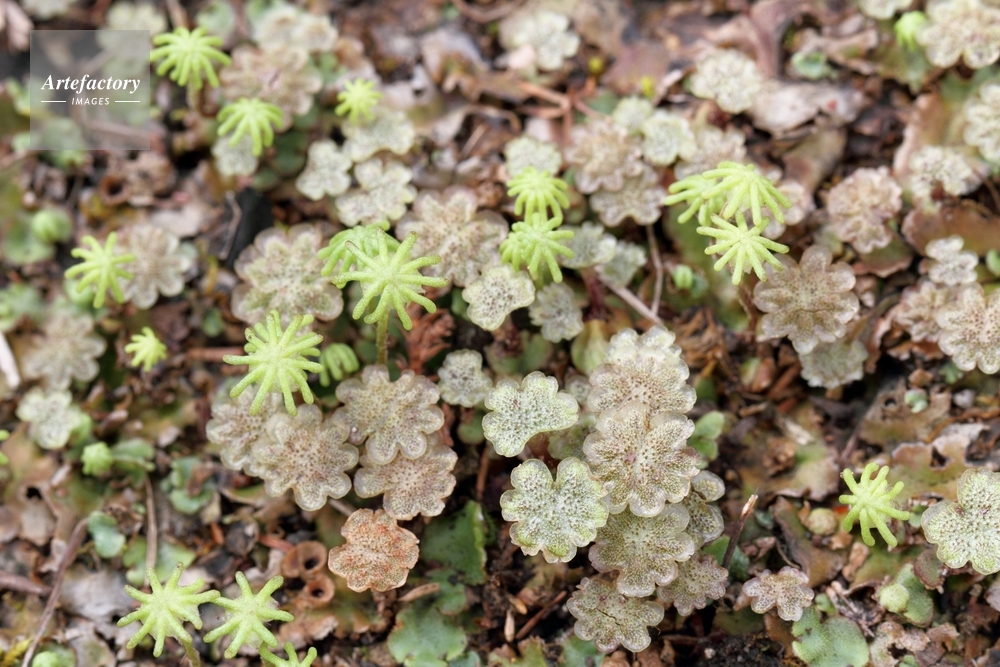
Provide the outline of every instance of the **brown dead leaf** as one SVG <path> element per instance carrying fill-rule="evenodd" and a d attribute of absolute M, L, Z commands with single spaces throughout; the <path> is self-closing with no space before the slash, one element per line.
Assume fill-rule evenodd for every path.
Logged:
<path fill-rule="evenodd" d="M 896 499 L 902 503 L 911 500 L 926 500 L 932 498 L 955 499 L 957 490 L 957 481 L 968 467 L 965 461 L 966 451 L 975 436 L 956 430 L 953 425 L 946 428 L 944 433 L 929 444 L 919 443 L 907 443 L 899 445 L 892 453 L 890 480 L 893 484 L 898 480 L 904 481 L 904 489 Z M 936 465 L 935 459 L 944 462 Z"/>
<path fill-rule="evenodd" d="M 862 542 L 852 542 L 847 561 L 842 570 L 842 575 L 846 581 L 853 582 L 857 572 L 864 564 L 871 552 L 870 548 Z"/>
<path fill-rule="evenodd" d="M 640 82 L 645 76 L 656 82 L 667 76 L 673 66 L 672 55 L 661 43 L 644 40 L 631 44 L 623 45 L 619 56 L 601 78 L 601 83 L 608 86 L 621 95 L 633 93 L 639 89 Z"/>
<path fill-rule="evenodd" d="M 8 43 L 13 51 L 27 51 L 29 47 L 29 37 L 34 25 L 27 15 L 14 0 L 4 0 L 0 5 L 0 31 L 5 29 Z"/>
<path fill-rule="evenodd" d="M 936 426 L 947 418 L 951 404 L 951 394 L 945 391 L 931 391 L 928 397 L 929 403 L 927 408 L 915 415 L 904 401 L 906 389 L 905 381 L 899 380 L 894 387 L 882 390 L 878 395 L 866 414 L 860 426 L 859 437 L 866 442 L 889 448 L 903 442 L 924 441 L 932 434 Z"/>
<path fill-rule="evenodd" d="M 840 571 L 845 561 L 844 552 L 836 552 L 826 548 L 813 545 L 807 530 L 799 520 L 796 507 L 786 498 L 779 496 L 770 510 L 781 530 L 784 543 L 784 547 L 779 546 L 779 550 L 786 554 L 792 563 L 802 568 L 809 577 L 809 587 L 815 587 L 833 579 Z"/>
<path fill-rule="evenodd" d="M 865 97 L 861 92 L 851 87 L 828 84 L 798 82 L 788 83 L 772 80 L 766 84 L 763 91 L 755 99 L 754 105 L 750 111 L 755 126 L 780 137 L 810 121 L 821 113 L 828 117 L 832 124 L 838 126 L 843 125 L 857 118 L 867 104 Z"/>
<path fill-rule="evenodd" d="M 615 57 L 619 55 L 622 49 L 622 41 L 623 33 L 630 22 L 624 5 L 616 0 L 582 0 L 576 4 L 572 14 L 573 25 L 583 39 L 599 48 L 604 54 Z"/>
<path fill-rule="evenodd" d="M 971 250 L 982 256 L 991 249 L 1000 248 L 1000 219 L 980 204 L 967 199 L 943 202 L 938 212 L 926 212 L 916 208 L 905 217 L 902 226 L 902 232 L 908 243 L 922 253 L 928 241 L 953 235 L 960 235 L 965 240 L 965 249 Z"/>
<path fill-rule="evenodd" d="M 619 649 L 610 655 L 606 657 L 602 663 L 602 667 L 632 667 L 626 655 L 625 651 Z"/>
<path fill-rule="evenodd" d="M 659 653 L 656 649 L 654 644 L 636 655 L 636 667 L 664 667 L 664 664 Z"/>
<path fill-rule="evenodd" d="M 908 268 L 913 258 L 913 253 L 911 249 L 898 235 L 894 234 L 892 241 L 886 247 L 878 249 L 868 254 L 860 255 L 858 260 L 851 266 L 856 275 L 871 274 L 884 278 Z"/>

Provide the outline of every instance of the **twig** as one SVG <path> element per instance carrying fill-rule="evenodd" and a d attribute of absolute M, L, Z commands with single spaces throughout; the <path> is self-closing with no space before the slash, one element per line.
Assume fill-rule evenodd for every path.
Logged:
<path fill-rule="evenodd" d="M 845 446 L 839 457 L 839 461 L 841 465 L 846 465 L 847 461 L 849 457 L 857 447 L 860 440 L 860 435 L 859 435 L 861 426 L 864 421 L 863 416 L 858 422 L 853 430 L 851 435 L 845 444 Z"/>
<path fill-rule="evenodd" d="M 659 313 L 662 294 L 664 275 L 662 260 L 659 251 L 652 225 L 647 225 L 646 228 L 650 254 L 653 264 L 655 276 L 654 291 L 651 308 L 654 313 Z"/>
<path fill-rule="evenodd" d="M 51 593 L 51 588 L 43 584 L 37 583 L 25 577 L 11 573 L 0 571 L 0 589 L 16 591 L 40 597 L 46 596 Z"/>
<path fill-rule="evenodd" d="M 399 598 L 399 602 L 408 603 L 427 595 L 439 592 L 440 588 L 440 583 L 436 582 L 429 583 L 418 586 L 412 589 L 404 595 Z"/>
<path fill-rule="evenodd" d="M 518 87 L 529 95 L 552 103 L 558 105 L 558 114 L 553 118 L 563 117 L 571 111 L 572 107 L 572 103 L 569 97 L 545 87 L 529 82 L 522 81 L 518 83 Z"/>
<path fill-rule="evenodd" d="M 482 502 L 486 484 L 489 465 L 489 449 L 490 445 L 484 442 L 477 475 L 475 488 L 476 498 L 479 502 Z"/>
<path fill-rule="evenodd" d="M 997 190 L 993 183 L 991 179 L 985 179 L 984 184 L 987 188 L 990 194 L 993 201 L 994 207 L 994 212 L 1000 213 L 1000 194 L 998 194 Z"/>
<path fill-rule="evenodd" d="M 570 96 L 572 107 L 576 110 L 591 118 L 605 118 L 606 116 L 600 112 L 590 107 L 574 95 Z"/>
<path fill-rule="evenodd" d="M 652 321 L 657 324 L 663 324 L 662 320 L 657 314 L 653 312 L 634 294 L 627 289 L 615 287 L 602 279 L 603 284 L 644 317 Z"/>
<path fill-rule="evenodd" d="M 260 535 L 257 542 L 270 549 L 275 549 L 287 553 L 294 549 L 294 545 L 287 541 L 272 535 Z"/>
<path fill-rule="evenodd" d="M 469 5 L 463 0 L 452 0 L 452 3 L 459 12 L 468 18 L 480 23 L 489 23 L 500 19 L 506 16 L 523 4 L 524 0 L 514 0 L 510 3 L 490 10 L 480 10 Z"/>
<path fill-rule="evenodd" d="M 595 270 L 591 266 L 583 269 L 579 272 L 586 288 L 590 303 L 589 307 L 585 315 L 585 320 L 597 319 L 602 320 L 607 320 L 607 309 L 605 305 L 604 298 L 603 284 Z"/>
<path fill-rule="evenodd" d="M 548 613 L 568 595 L 564 589 L 540 610 L 519 630 L 515 636 L 515 640 L 520 640 L 526 636 Z"/>
<path fill-rule="evenodd" d="M 946 418 L 936 425 L 929 435 L 924 440 L 925 443 L 929 443 L 936 439 L 941 433 L 946 428 L 952 424 L 968 419 L 974 418 L 980 421 L 985 421 L 993 419 L 1000 416 L 1000 409 L 993 408 L 985 411 L 971 410 L 964 412 L 960 415 Z"/>
<path fill-rule="evenodd" d="M 53 583 L 51 591 L 42 615 L 40 619 L 34 636 L 24 656 L 23 667 L 30 666 L 35 652 L 55 611 L 60 595 L 65 576 L 69 566 L 73 561 L 86 532 L 87 520 L 82 518 L 76 525 L 68 542 Z"/>
<path fill-rule="evenodd" d="M 342 500 L 336 499 L 330 499 L 329 504 L 344 516 L 349 517 L 357 511 L 355 507 L 352 506 L 348 503 Z"/>
<path fill-rule="evenodd" d="M 237 226 L 242 216 L 242 211 L 233 192 L 230 191 L 226 193 L 226 200 L 229 204 L 232 210 L 232 217 L 229 223 L 229 228 L 227 231 L 227 241 L 223 252 L 220 256 L 220 259 L 227 260 L 232 250 L 233 245 L 235 241 Z"/>
<path fill-rule="evenodd" d="M 3 171 L 10 167 L 30 154 L 30 151 L 25 150 L 17 152 L 11 153 L 0 159 L 0 171 Z"/>
<path fill-rule="evenodd" d="M 146 532 L 146 552 L 145 563 L 147 569 L 155 569 L 157 555 L 158 553 L 158 530 L 156 521 L 155 500 L 152 485 L 147 474 L 144 479 L 146 495 L 147 525 Z"/>
<path fill-rule="evenodd" d="M 174 27 L 187 27 L 187 15 L 185 10 L 177 0 L 166 0 L 168 14 Z"/>
<path fill-rule="evenodd" d="M 214 362 L 221 363 L 225 355 L 241 355 L 245 353 L 243 347 L 219 347 L 217 348 L 194 348 L 187 351 L 186 356 L 188 360 Z"/>
<path fill-rule="evenodd" d="M 722 567 L 728 569 L 729 564 L 735 551 L 739 537 L 742 532 L 743 528 L 758 499 L 758 495 L 756 491 L 744 505 L 739 518 L 733 528 L 729 543 L 722 562 Z"/>
<path fill-rule="evenodd" d="M 11 390 L 16 389 L 20 384 L 21 380 L 15 358 L 3 333 L 0 333 L 0 371 L 6 378 L 6 383 Z"/>
<path fill-rule="evenodd" d="M 135 128 L 121 124 L 95 120 L 84 120 L 82 124 L 87 129 L 103 135 L 107 135 L 140 141 L 144 139 L 149 141 L 151 136 L 151 130 Z"/>
<path fill-rule="evenodd" d="M 487 123 L 483 122 L 478 125 L 474 131 L 473 131 L 460 152 L 460 159 L 463 160 L 467 158 L 471 151 L 478 142 L 485 134 L 488 127 Z"/>

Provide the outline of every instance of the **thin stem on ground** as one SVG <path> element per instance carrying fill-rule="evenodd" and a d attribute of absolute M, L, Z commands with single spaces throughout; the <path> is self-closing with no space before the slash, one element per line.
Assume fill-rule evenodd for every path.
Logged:
<path fill-rule="evenodd" d="M 389 317 L 387 316 L 378 321 L 376 330 L 377 364 L 387 365 L 388 351 L 388 337 Z"/>
<path fill-rule="evenodd" d="M 651 310 L 655 313 L 659 313 L 663 287 L 664 273 L 662 259 L 660 255 L 654 232 L 652 225 L 647 225 L 646 229 L 649 246 L 650 256 L 653 263 L 655 279 L 653 296 L 651 304 Z"/>
<path fill-rule="evenodd" d="M 635 310 L 644 317 L 652 321 L 657 324 L 663 324 L 662 319 L 647 306 L 633 293 L 625 288 L 620 288 L 609 284 L 603 280 L 604 285 Z"/>
<path fill-rule="evenodd" d="M 193 646 L 193 642 L 189 641 L 180 641 L 183 647 L 192 667 L 201 667 L 201 663 L 200 656 Z"/>
<path fill-rule="evenodd" d="M 31 642 L 24 656 L 23 665 L 29 666 L 45 632 L 45 630 L 53 616 L 59 599 L 62 587 L 68 567 L 75 559 L 76 554 L 87 532 L 87 518 L 82 518 L 76 525 L 67 543 L 54 580 L 49 597 Z"/>

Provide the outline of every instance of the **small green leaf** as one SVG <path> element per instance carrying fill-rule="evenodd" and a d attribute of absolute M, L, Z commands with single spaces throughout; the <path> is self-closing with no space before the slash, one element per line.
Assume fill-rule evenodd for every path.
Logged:
<path fill-rule="evenodd" d="M 74 667 L 77 663 L 76 655 L 71 649 L 62 646 L 54 645 L 36 654 L 31 663 L 31 667 Z"/>
<path fill-rule="evenodd" d="M 605 656 L 596 647 L 592 640 L 583 640 L 573 634 L 562 642 L 562 654 L 557 663 L 563 667 L 600 667 Z"/>
<path fill-rule="evenodd" d="M 794 654 L 812 667 L 855 667 L 869 664 L 869 648 L 858 626 L 851 620 L 838 616 L 821 623 L 819 615 L 815 609 L 811 607 L 804 610 L 801 619 L 792 625 L 792 634 L 800 640 L 792 643 Z"/>
<path fill-rule="evenodd" d="M 151 463 L 156 451 L 147 441 L 137 438 L 131 438 L 117 443 L 109 449 L 114 461 L 113 466 L 114 470 L 119 471 L 127 475 L 132 486 L 140 486 L 147 473 L 155 469 L 155 465 Z"/>
<path fill-rule="evenodd" d="M 97 554 L 103 558 L 112 558 L 119 555 L 125 547 L 126 537 L 118 531 L 117 524 L 114 518 L 107 514 L 95 511 L 88 516 L 87 528 L 93 540 Z"/>
<path fill-rule="evenodd" d="M 840 503 L 850 505 L 850 510 L 843 520 L 842 529 L 848 532 L 852 529 L 856 520 L 860 519 L 863 542 L 869 546 L 875 546 L 875 540 L 871 533 L 871 528 L 875 527 L 890 547 L 897 547 L 897 538 L 888 530 L 887 521 L 893 518 L 903 520 L 909 519 L 909 512 L 897 508 L 892 500 L 903 489 L 904 483 L 900 480 L 890 490 L 886 480 L 889 470 L 888 466 L 880 468 L 877 463 L 873 462 L 866 466 L 859 481 L 855 481 L 853 474 L 849 469 L 845 469 L 841 475 L 852 493 L 840 495 Z M 872 478 L 877 470 L 879 474 Z"/>
<path fill-rule="evenodd" d="M 448 662 L 448 667 L 481 667 L 482 662 L 478 654 L 473 651 L 469 651 L 455 659 Z"/>
<path fill-rule="evenodd" d="M 215 484 L 209 480 L 204 481 L 194 496 L 190 494 L 190 481 L 195 469 L 202 462 L 199 456 L 175 458 L 171 463 L 171 474 L 161 482 L 161 489 L 167 492 L 172 506 L 179 512 L 189 515 L 197 514 L 210 500 L 215 490 Z"/>
<path fill-rule="evenodd" d="M 167 578 L 176 564 L 180 563 L 186 567 L 194 562 L 196 555 L 193 551 L 165 540 L 159 540 L 158 545 L 156 563 L 156 574 L 158 578 L 163 579 Z M 140 536 L 132 541 L 122 555 L 122 564 L 127 568 L 126 579 L 131 585 L 140 586 L 145 582 L 146 539 Z"/>
<path fill-rule="evenodd" d="M 743 550 L 737 546 L 734 550 L 728 569 L 733 579 L 740 581 L 744 581 L 750 577 L 748 571 L 750 563 L 749 559 Z M 701 547 L 701 552 L 712 556 L 719 565 L 721 565 L 730 542 L 730 536 L 722 536 Z"/>
<path fill-rule="evenodd" d="M 457 658 L 465 650 L 467 639 L 465 632 L 437 610 L 424 604 L 409 607 L 397 615 L 395 627 L 388 637 L 387 646 L 394 659 L 408 667 L 447 667 L 447 661 Z"/>
<path fill-rule="evenodd" d="M 420 548 L 421 560 L 434 561 L 455 569 L 461 573 L 465 582 L 472 585 L 484 584 L 486 580 L 485 570 L 486 556 L 485 547 L 487 527 L 481 506 L 473 501 L 469 501 L 461 511 L 449 516 L 436 518 L 427 527 L 422 535 Z"/>
<path fill-rule="evenodd" d="M 520 655 L 510 658 L 499 651 L 491 652 L 488 657 L 489 667 L 549 667 L 544 655 L 544 643 L 539 637 L 532 637 L 519 643 L 518 648 Z M 510 649 L 505 647 L 504 652 Z"/>
<path fill-rule="evenodd" d="M 469 600 L 466 594 L 466 587 L 461 581 L 460 574 L 450 569 L 438 569 L 427 573 L 428 582 L 439 584 L 439 590 L 433 597 L 433 606 L 446 616 L 454 616 L 463 612 L 467 608 Z"/>

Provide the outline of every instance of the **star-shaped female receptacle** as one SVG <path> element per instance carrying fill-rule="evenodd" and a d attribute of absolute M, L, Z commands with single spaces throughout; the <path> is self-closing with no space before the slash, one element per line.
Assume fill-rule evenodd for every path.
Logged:
<path fill-rule="evenodd" d="M 558 283 L 562 281 L 562 274 L 557 262 L 557 256 L 572 258 L 575 253 L 560 241 L 574 237 L 574 232 L 567 229 L 560 229 L 562 218 L 547 218 L 541 213 L 536 212 L 527 220 L 513 224 L 511 232 L 500 246 L 502 261 L 511 264 L 516 271 L 524 264 L 532 278 L 536 280 L 541 276 L 542 262 L 547 267 L 554 281 Z"/>
<path fill-rule="evenodd" d="M 244 644 L 254 647 L 264 644 L 271 647 L 277 646 L 278 642 L 274 635 L 266 628 L 265 623 L 275 620 L 287 622 L 294 620 L 293 614 L 277 609 L 277 602 L 270 597 L 283 584 L 283 578 L 279 576 L 272 577 L 255 596 L 243 572 L 237 572 L 235 578 L 241 592 L 240 598 L 232 599 L 220 597 L 212 602 L 227 610 L 227 618 L 222 625 L 204 636 L 204 641 L 213 642 L 232 633 L 233 639 L 223 655 L 228 659 L 233 658 Z"/>
<path fill-rule="evenodd" d="M 213 60 L 223 65 L 230 65 L 230 57 L 215 47 L 221 46 L 223 41 L 221 37 L 207 35 L 206 29 L 200 27 L 189 31 L 186 27 L 178 26 L 173 32 L 153 37 L 153 44 L 157 47 L 150 52 L 150 62 L 162 60 L 155 71 L 161 76 L 170 71 L 169 77 L 180 86 L 190 85 L 191 90 L 199 90 L 202 86 L 202 77 L 206 78 L 211 86 L 219 87 L 219 80 L 213 68 Z"/>
<path fill-rule="evenodd" d="M 200 578 L 188 586 L 177 586 L 185 566 L 178 563 L 166 584 L 161 584 L 152 568 L 147 568 L 146 576 L 150 583 L 151 593 L 146 593 L 129 586 L 125 587 L 126 594 L 140 602 L 140 607 L 118 621 L 118 627 L 124 627 L 136 621 L 142 621 L 141 627 L 128 641 L 127 648 L 132 649 L 147 635 L 151 635 L 155 641 L 153 652 L 154 657 L 160 657 L 166 636 L 178 639 L 189 653 L 193 650 L 191 636 L 183 627 L 184 622 L 189 622 L 197 629 L 201 629 L 202 623 L 198 610 L 199 605 L 212 601 L 219 597 L 220 593 L 214 590 L 200 592 L 205 582 Z"/>
<path fill-rule="evenodd" d="M 128 280 L 134 277 L 132 273 L 118 266 L 136 260 L 135 254 L 115 254 L 114 249 L 118 236 L 114 231 L 108 235 L 103 247 L 93 236 L 83 236 L 82 243 L 90 246 L 90 250 L 81 247 L 73 248 L 70 255 L 85 260 L 65 271 L 65 277 L 72 278 L 78 275 L 83 276 L 77 284 L 77 291 L 81 293 L 89 286 L 96 284 L 93 305 L 95 309 L 103 306 L 106 292 L 109 288 L 117 302 L 124 303 L 125 297 L 118 279 Z"/>
<path fill-rule="evenodd" d="M 718 184 L 702 193 L 702 198 L 707 201 L 719 196 L 726 196 L 726 203 L 720 215 L 725 218 L 731 218 L 740 211 L 750 208 L 754 227 L 766 227 L 762 207 L 767 205 L 773 218 L 779 223 L 784 223 L 785 219 L 782 208 L 791 208 L 791 201 L 780 192 L 770 179 L 756 171 L 756 167 L 751 164 L 747 165 L 728 161 L 723 161 L 714 169 L 702 173 L 701 176 L 708 179 L 721 179 Z"/>
<path fill-rule="evenodd" d="M 216 132 L 220 137 L 232 132 L 230 146 L 236 146 L 245 134 L 250 136 L 252 143 L 252 152 L 254 156 L 260 156 L 264 148 L 273 144 L 274 134 L 274 127 L 282 125 L 284 117 L 280 107 L 255 98 L 241 98 L 221 108 L 216 118 L 220 124 Z"/>
<path fill-rule="evenodd" d="M 897 539 L 887 528 L 887 519 L 892 518 L 907 520 L 911 514 L 907 511 L 898 509 L 892 501 L 903 488 L 904 484 L 901 480 L 890 489 L 886 480 L 889 470 L 888 466 L 882 467 L 875 479 L 871 477 L 880 466 L 873 462 L 866 466 L 859 480 L 855 481 L 853 474 L 848 468 L 843 471 L 842 477 L 852 493 L 839 496 L 839 502 L 850 506 L 850 510 L 843 520 L 842 527 L 845 532 L 850 532 L 856 520 L 860 519 L 862 538 L 866 545 L 874 546 L 875 540 L 871 533 L 872 526 L 876 528 L 889 546 L 893 547 L 897 546 Z"/>
<path fill-rule="evenodd" d="M 742 276 L 752 268 L 760 280 L 767 280 L 763 265 L 764 261 L 779 270 L 784 268 L 771 252 L 788 253 L 788 247 L 762 236 L 764 226 L 756 225 L 752 228 L 748 228 L 743 212 L 736 212 L 736 225 L 717 215 L 712 216 L 713 227 L 699 227 L 696 232 L 716 239 L 718 242 L 705 249 L 706 254 L 723 254 L 713 267 L 717 272 L 732 260 L 733 268 L 732 284 L 737 285 L 742 280 Z"/>
<path fill-rule="evenodd" d="M 303 325 L 312 321 L 312 317 L 299 315 L 293 318 L 286 329 L 282 332 L 279 311 L 270 311 L 264 323 L 258 323 L 245 331 L 247 342 L 245 346 L 246 355 L 225 355 L 222 360 L 228 364 L 249 366 L 249 372 L 230 392 L 231 397 L 236 398 L 251 384 L 260 383 L 249 413 L 254 416 L 259 413 L 269 392 L 277 385 L 283 395 L 285 407 L 288 413 L 294 416 L 297 412 L 293 397 L 293 383 L 301 392 L 306 403 L 311 404 L 314 398 L 307 382 L 306 372 L 320 373 L 324 368 L 321 364 L 306 359 L 307 356 L 319 357 L 320 351 L 317 346 L 324 338 L 318 334 L 309 332 L 296 337 L 297 330 Z"/>
<path fill-rule="evenodd" d="M 562 209 L 569 207 L 569 201 L 566 193 L 568 189 L 567 183 L 545 171 L 540 171 L 532 165 L 525 168 L 507 181 L 508 195 L 515 198 L 515 215 L 523 215 L 525 219 L 531 219 L 536 212 L 545 215 L 547 209 L 551 209 L 553 219 L 557 219 L 561 222 L 563 218 Z"/>
<path fill-rule="evenodd" d="M 358 320 L 377 296 L 378 301 L 374 310 L 364 318 L 365 323 L 388 322 L 390 308 L 396 311 L 404 328 L 410 330 L 413 322 L 405 310 L 409 303 L 416 302 L 432 313 L 436 311 L 436 305 L 423 295 L 423 287 L 444 287 L 449 282 L 445 279 L 425 276 L 418 269 L 441 262 L 439 256 L 411 258 L 410 252 L 417 239 L 416 233 L 411 232 L 391 254 L 389 248 L 389 239 L 383 230 L 377 233 L 377 251 L 371 255 L 351 241 L 346 243 L 354 257 L 357 266 L 355 270 L 342 272 L 334 277 L 335 284 L 342 289 L 348 281 L 357 281 L 361 283 L 363 294 L 351 316 Z"/>

